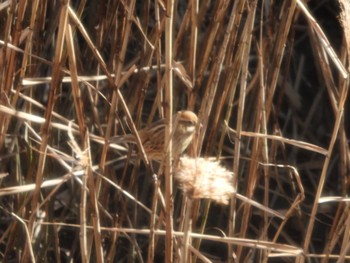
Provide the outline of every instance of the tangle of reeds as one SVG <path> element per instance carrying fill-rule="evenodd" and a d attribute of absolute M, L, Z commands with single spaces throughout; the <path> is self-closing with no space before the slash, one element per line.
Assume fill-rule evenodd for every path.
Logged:
<path fill-rule="evenodd" d="M 349 140 L 348 73 L 350 49 L 350 7 L 348 1 L 261 0 L 177 1 L 173 0 L 137 1 L 133 0 L 95 1 L 1 0 L 0 5 L 0 262 L 348 262 L 350 258 L 350 210 L 349 206 L 350 168 Z M 198 114 L 199 123 L 193 140 L 185 155 L 175 159 L 165 153 L 162 163 L 150 163 L 139 145 L 111 144 L 109 140 L 112 136 L 132 133 L 163 117 L 169 124 L 174 113 L 184 108 Z M 172 126 L 167 125 L 164 136 L 171 143 Z"/>

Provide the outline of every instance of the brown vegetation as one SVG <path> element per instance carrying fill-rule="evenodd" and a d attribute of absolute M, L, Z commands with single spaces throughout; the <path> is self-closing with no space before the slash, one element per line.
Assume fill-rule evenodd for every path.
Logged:
<path fill-rule="evenodd" d="M 350 187 L 350 159 L 347 135 L 349 131 L 347 102 L 350 43 L 350 8 L 347 1 L 259 1 L 255 0 L 189 1 L 159 0 L 73 1 L 1 0 L 0 8 L 0 262 L 305 262 L 344 262 L 350 259 L 350 212 L 347 195 Z M 172 159 L 171 144 L 164 148 L 164 161 L 150 164 L 139 139 L 136 145 L 109 144 L 110 137 L 128 133 L 138 134 L 137 130 L 162 117 L 171 124 L 174 112 L 185 108 L 196 113 L 200 123 L 185 157 Z M 164 136 L 167 141 L 171 141 L 172 125 L 167 125 Z"/>

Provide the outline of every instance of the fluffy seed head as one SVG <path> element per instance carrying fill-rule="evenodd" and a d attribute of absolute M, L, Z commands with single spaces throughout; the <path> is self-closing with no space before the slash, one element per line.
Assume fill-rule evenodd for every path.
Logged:
<path fill-rule="evenodd" d="M 190 197 L 196 199 L 203 198 L 207 198 L 222 204 L 228 204 L 229 199 L 236 191 L 232 184 L 232 179 L 233 173 L 229 171 L 218 162 L 209 160 L 204 158 L 191 158 L 187 156 L 181 157 L 175 172 L 175 177 L 178 181 L 182 190 Z"/>

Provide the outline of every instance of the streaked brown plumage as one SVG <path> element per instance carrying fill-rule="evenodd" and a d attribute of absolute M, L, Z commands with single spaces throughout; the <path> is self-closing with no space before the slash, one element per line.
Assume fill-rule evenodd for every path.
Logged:
<path fill-rule="evenodd" d="M 192 141 L 196 126 L 198 122 L 196 114 L 191 111 L 186 110 L 177 112 L 173 117 L 173 136 L 172 138 L 173 156 L 176 157 L 183 153 Z M 138 131 L 142 144 L 149 160 L 162 161 L 164 158 L 164 140 L 166 123 L 164 118 L 153 123 L 148 127 L 145 128 Z M 131 134 L 113 137 L 109 140 L 113 143 L 120 143 L 124 142 L 136 144 L 136 139 L 135 135 Z"/>

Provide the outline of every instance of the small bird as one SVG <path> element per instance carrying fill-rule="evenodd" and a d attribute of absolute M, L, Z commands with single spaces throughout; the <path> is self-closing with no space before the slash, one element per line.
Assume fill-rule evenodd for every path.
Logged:
<path fill-rule="evenodd" d="M 173 149 L 173 157 L 177 157 L 183 153 L 192 141 L 196 126 L 198 122 L 198 118 L 196 114 L 188 110 L 176 112 L 173 117 L 172 145 Z M 140 138 L 146 154 L 149 160 L 160 162 L 164 159 L 164 142 L 166 123 L 165 119 L 161 119 L 153 123 L 148 127 L 142 129 L 138 131 Z M 137 144 L 136 136 L 133 134 L 126 134 L 126 135 L 111 137 L 110 140 L 111 143 L 120 143 L 124 142 Z"/>

